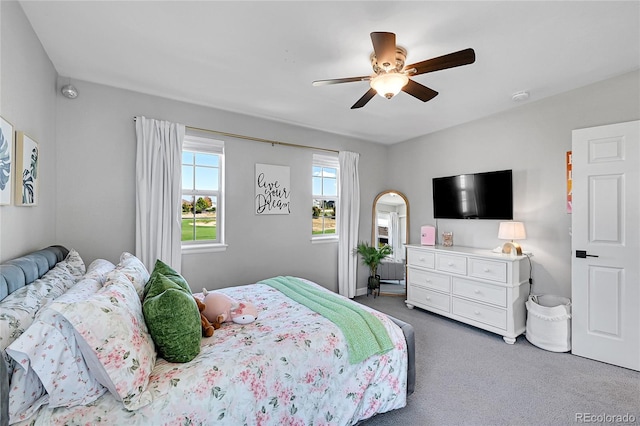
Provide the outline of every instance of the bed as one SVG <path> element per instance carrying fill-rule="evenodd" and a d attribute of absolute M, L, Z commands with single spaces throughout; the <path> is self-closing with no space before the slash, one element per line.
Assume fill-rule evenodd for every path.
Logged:
<path fill-rule="evenodd" d="M 357 351 L 350 332 L 277 286 L 271 280 L 217 290 L 233 298 L 253 302 L 258 310 L 258 319 L 250 324 L 225 323 L 210 337 L 199 340 L 199 353 L 189 362 L 168 362 L 157 354 L 141 311 L 150 274 L 135 256 L 124 252 L 118 265 L 99 258 L 86 267 L 76 251 L 60 246 L 52 246 L 0 265 L 0 357 L 1 424 L 38 425 L 109 424 L 147 425 L 197 424 L 262 425 L 355 424 L 374 415 L 404 407 L 415 385 L 413 328 L 408 324 L 337 295 L 308 280 L 286 276 L 293 289 L 299 288 L 354 310 L 379 325 L 374 338 L 388 343 L 387 347 L 369 352 Z"/>

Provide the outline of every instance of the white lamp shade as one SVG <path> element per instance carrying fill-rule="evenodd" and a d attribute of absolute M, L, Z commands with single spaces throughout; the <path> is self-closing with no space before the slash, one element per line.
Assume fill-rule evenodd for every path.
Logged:
<path fill-rule="evenodd" d="M 526 239 L 526 233 L 524 225 L 522 222 L 501 222 L 499 228 L 498 238 L 506 240 L 521 240 Z"/>
<path fill-rule="evenodd" d="M 406 75 L 398 73 L 388 73 L 384 74 L 381 74 L 373 78 L 370 82 L 370 86 L 381 96 L 389 99 L 394 96 L 407 84 L 409 79 Z"/>

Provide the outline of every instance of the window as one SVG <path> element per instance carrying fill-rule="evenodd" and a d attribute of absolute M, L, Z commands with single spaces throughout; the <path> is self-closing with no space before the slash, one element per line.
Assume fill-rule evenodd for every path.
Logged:
<path fill-rule="evenodd" d="M 182 243 L 183 249 L 207 247 L 224 244 L 224 142 L 198 136 L 186 135 L 183 143 L 182 160 Z"/>
<path fill-rule="evenodd" d="M 313 196 L 312 217 L 312 237 L 317 239 L 328 237 L 337 238 L 337 230 L 336 217 L 339 206 L 338 187 L 338 183 L 339 165 L 337 157 L 326 156 L 314 154 L 313 158 L 312 179 L 312 192 Z"/>
<path fill-rule="evenodd" d="M 389 212 L 379 211 L 377 213 L 377 247 L 380 247 L 386 244 L 389 244 L 390 240 L 389 230 L 390 226 L 390 216 Z"/>

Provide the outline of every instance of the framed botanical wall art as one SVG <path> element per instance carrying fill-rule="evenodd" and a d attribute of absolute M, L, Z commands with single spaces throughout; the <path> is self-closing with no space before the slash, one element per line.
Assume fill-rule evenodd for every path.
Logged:
<path fill-rule="evenodd" d="M 16 132 L 15 167 L 16 172 L 15 177 L 15 201 L 17 206 L 37 206 L 38 194 L 39 172 L 38 174 L 39 158 L 38 143 L 27 135 L 20 131 Z"/>
<path fill-rule="evenodd" d="M 14 132 L 12 124 L 0 116 L 0 205 L 8 205 L 11 203 L 11 199 L 13 183 L 12 179 L 13 173 L 13 159 L 14 155 L 13 151 L 14 145 Z"/>

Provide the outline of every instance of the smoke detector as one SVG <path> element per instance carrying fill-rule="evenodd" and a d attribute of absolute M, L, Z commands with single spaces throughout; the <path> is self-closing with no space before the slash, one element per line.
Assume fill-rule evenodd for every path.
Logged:
<path fill-rule="evenodd" d="M 512 100 L 515 101 L 523 101 L 528 99 L 530 95 L 528 91 L 522 91 L 512 94 Z"/>
<path fill-rule="evenodd" d="M 78 90 L 71 84 L 67 84 L 61 88 L 61 93 L 66 97 L 70 99 L 74 99 L 77 98 L 78 94 Z"/>

